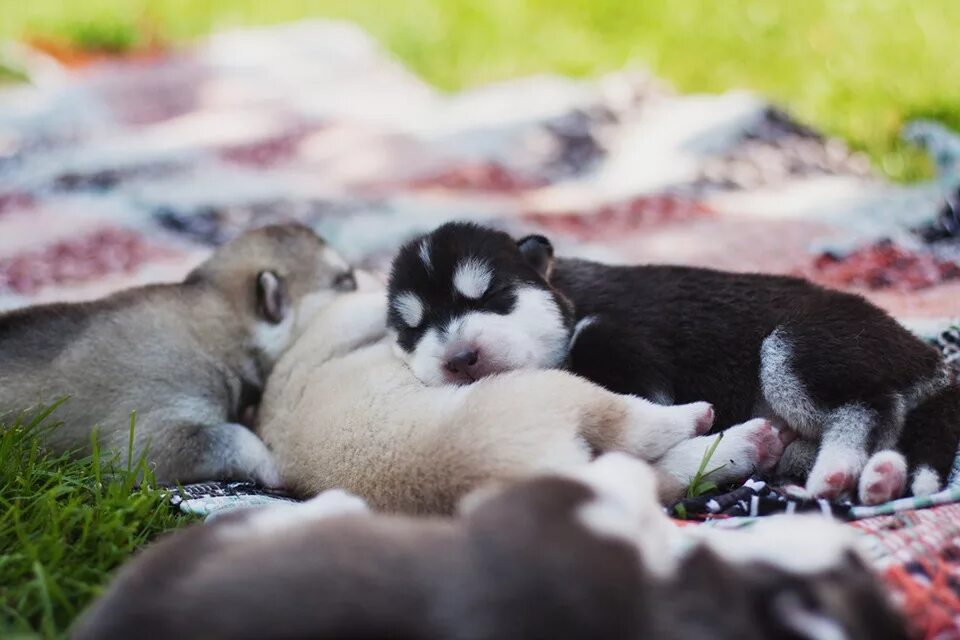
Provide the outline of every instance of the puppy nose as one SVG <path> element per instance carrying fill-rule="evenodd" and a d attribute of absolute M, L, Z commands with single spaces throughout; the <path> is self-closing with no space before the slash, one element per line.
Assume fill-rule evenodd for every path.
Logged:
<path fill-rule="evenodd" d="M 477 350 L 463 350 L 447 360 L 446 367 L 450 372 L 457 374 L 464 374 L 469 373 L 479 360 L 479 354 Z"/>

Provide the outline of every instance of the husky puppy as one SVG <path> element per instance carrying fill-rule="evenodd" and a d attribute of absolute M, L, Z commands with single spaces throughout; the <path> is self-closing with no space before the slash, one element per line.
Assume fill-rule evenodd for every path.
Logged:
<path fill-rule="evenodd" d="M 326 489 L 342 488 L 360 496 L 381 512 L 449 514 L 463 495 L 484 483 L 513 481 L 546 470 L 564 470 L 587 462 L 598 453 L 618 450 L 652 461 L 663 475 L 659 487 L 664 501 L 678 498 L 696 473 L 704 453 L 715 438 L 691 438 L 711 428 L 714 412 L 706 402 L 663 407 L 637 397 L 614 394 L 562 370 L 515 371 L 489 377 L 471 386 L 425 387 L 393 353 L 393 340 L 386 335 L 386 294 L 381 290 L 346 295 L 324 309 L 273 370 L 260 406 L 258 431 L 275 456 L 285 486 L 302 495 L 314 495 Z M 718 479 L 743 479 L 756 466 L 769 469 L 777 462 L 784 446 L 777 431 L 761 418 L 730 430 L 715 452 Z"/>
<path fill-rule="evenodd" d="M 649 466 L 616 452 L 565 474 L 540 476 L 469 500 L 459 517 L 421 519 L 370 514 L 361 500 L 341 491 L 329 491 L 306 503 L 238 511 L 169 536 L 129 563 L 71 631 L 73 640 L 212 638 L 385 638 L 489 640 L 504 638 L 693 640 L 705 637 L 734 640 L 839 638 L 881 640 L 906 638 L 905 627 L 853 547 L 852 534 L 841 525 L 815 516 L 776 516 L 741 531 L 710 530 L 690 532 L 672 525 L 659 507 Z"/>
<path fill-rule="evenodd" d="M 404 246 L 394 261 L 389 287 L 389 326 L 396 332 L 398 351 L 420 380 L 432 385 L 466 384 L 495 373 L 519 369 L 563 367 L 616 392 L 636 394 L 666 404 L 706 400 L 716 408 L 715 432 L 758 416 L 772 419 L 798 433 L 776 469 L 781 476 L 803 482 L 811 495 L 833 497 L 858 489 L 860 501 L 871 505 L 902 495 L 909 479 L 913 494 L 926 495 L 941 488 L 960 440 L 960 389 L 949 384 L 939 355 L 878 308 L 858 296 L 826 289 L 794 277 L 732 273 L 678 266 L 609 266 L 580 260 L 554 259 L 552 245 L 542 235 L 513 240 L 507 234 L 472 224 L 450 223 Z"/>
<path fill-rule="evenodd" d="M 306 226 L 280 225 L 251 231 L 220 248 L 181 283 L 153 285 L 124 291 L 96 301 L 74 304 L 54 304 L 22 309 L 0 316 L 0 416 L 70 396 L 56 412 L 64 424 L 48 434 L 45 444 L 55 451 L 90 452 L 92 430 L 96 425 L 102 448 L 125 451 L 128 444 L 130 414 L 136 410 L 134 456 L 146 452 L 158 480 L 186 482 L 208 479 L 253 479 L 270 486 L 280 481 L 268 450 L 241 419 L 258 400 L 268 372 L 314 314 L 339 292 L 356 288 L 353 273 L 344 261 Z"/>

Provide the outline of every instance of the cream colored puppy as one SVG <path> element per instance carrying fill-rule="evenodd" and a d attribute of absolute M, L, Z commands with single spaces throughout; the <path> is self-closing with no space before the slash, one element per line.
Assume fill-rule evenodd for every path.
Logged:
<path fill-rule="evenodd" d="M 653 463 L 659 472 L 661 500 L 675 499 L 689 483 L 714 437 L 695 437 L 712 427 L 713 408 L 704 402 L 664 407 L 637 397 L 614 394 L 569 373 L 557 370 L 519 370 L 486 378 L 468 386 L 425 387 L 393 352 L 393 339 L 385 334 L 386 298 L 379 290 L 345 295 L 324 309 L 277 365 L 267 384 L 260 409 L 259 433 L 274 453 L 285 486 L 307 496 L 335 487 L 360 495 L 376 510 L 412 513 L 450 513 L 464 494 L 484 483 L 510 481 L 546 471 L 561 471 L 576 467 L 607 451 L 623 451 Z M 717 451 L 716 463 L 725 465 L 711 478 L 721 482 L 748 475 L 755 467 L 772 467 L 783 450 L 776 431 L 765 420 L 757 420 L 728 431 Z"/>

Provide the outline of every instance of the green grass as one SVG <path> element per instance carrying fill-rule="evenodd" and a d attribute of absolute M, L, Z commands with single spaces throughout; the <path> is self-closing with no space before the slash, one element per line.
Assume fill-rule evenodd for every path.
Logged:
<path fill-rule="evenodd" d="M 724 464 L 707 471 L 706 468 L 725 434 L 721 432 L 716 437 L 710 447 L 705 451 L 700 464 L 687 490 L 686 498 L 695 498 L 717 489 L 717 484 L 713 481 L 708 479 L 708 477 L 723 468 Z"/>
<path fill-rule="evenodd" d="M 717 436 L 712 443 L 705 451 L 698 469 L 690 483 L 687 489 L 685 497 L 689 499 L 695 498 L 716 490 L 718 486 L 715 482 L 709 479 L 710 476 L 725 466 L 723 464 L 708 471 L 706 469 L 716 450 L 725 434 L 721 432 Z M 687 512 L 685 506 L 679 502 L 674 505 L 674 516 L 681 519 L 687 519 Z"/>
<path fill-rule="evenodd" d="M 62 638 L 73 619 L 106 583 L 112 570 L 157 534 L 191 521 L 171 508 L 164 493 L 152 487 L 144 461 L 103 457 L 98 454 L 79 459 L 44 454 L 39 437 L 42 429 L 53 428 L 47 410 L 8 426 L 0 425 L 0 638 Z M 139 487 L 135 486 L 137 477 L 147 478 Z"/>
<path fill-rule="evenodd" d="M 933 117 L 960 129 L 960 57 L 956 51 L 960 4 L 954 0 L 664 0 L 397 0 L 119 0 L 0 0 L 0 38 L 49 33 L 98 50 L 135 46 L 144 31 L 179 41 L 230 25 L 271 23 L 309 16 L 339 17 L 358 21 L 424 78 L 449 90 L 538 71 L 587 76 L 633 64 L 647 66 L 685 92 L 750 88 L 788 106 L 799 117 L 867 152 L 882 170 L 895 179 L 915 179 L 929 174 L 930 164 L 920 153 L 901 144 L 896 136 L 904 121 L 918 116 Z"/>
<path fill-rule="evenodd" d="M 18 83 L 27 80 L 26 75 L 14 68 L 0 63 L 0 85 L 7 83 Z"/>

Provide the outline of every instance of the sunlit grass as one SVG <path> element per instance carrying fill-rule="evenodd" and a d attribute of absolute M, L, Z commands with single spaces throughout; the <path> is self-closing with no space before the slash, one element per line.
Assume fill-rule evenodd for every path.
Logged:
<path fill-rule="evenodd" d="M 144 461 L 94 454 L 77 460 L 66 455 L 47 455 L 41 445 L 40 431 L 53 427 L 47 411 L 0 426 L 0 638 L 62 638 L 75 617 L 104 586 L 112 570 L 157 534 L 191 521 L 171 508 L 165 492 L 153 487 Z M 147 479 L 136 487 L 137 477 Z"/>
<path fill-rule="evenodd" d="M 14 38 L 32 34 L 55 35 L 101 50 L 135 46 L 143 33 L 179 40 L 231 25 L 271 23 L 310 16 L 347 18 L 358 21 L 423 77 L 442 88 L 452 89 L 541 71 L 587 76 L 633 64 L 647 66 L 686 92 L 750 88 L 788 106 L 796 115 L 868 152 L 880 169 L 898 180 L 927 176 L 931 168 L 923 155 L 901 144 L 896 135 L 906 119 L 930 115 L 960 129 L 960 57 L 956 51 L 956 25 L 960 24 L 960 3 L 950 0 L 806 0 L 799 2 L 768 0 L 646 0 L 640 3 L 617 0 L 311 0 L 101 0 L 0 0 L 0 35 Z"/>

